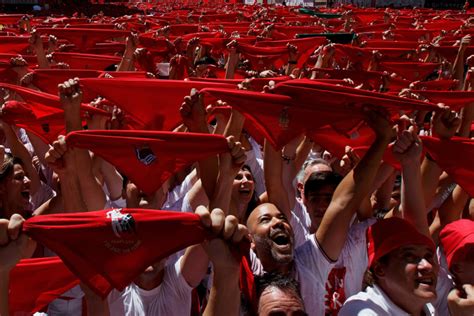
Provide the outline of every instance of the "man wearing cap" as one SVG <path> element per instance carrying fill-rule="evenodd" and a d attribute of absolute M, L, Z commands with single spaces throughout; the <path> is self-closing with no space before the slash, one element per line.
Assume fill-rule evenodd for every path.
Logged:
<path fill-rule="evenodd" d="M 439 268 L 435 258 L 435 246 L 431 239 L 420 233 L 411 225 L 403 219 L 391 218 L 380 221 L 369 228 L 367 234 L 368 243 L 369 263 L 368 275 L 372 278 L 372 284 L 366 290 L 351 297 L 347 300 L 340 312 L 341 316 L 352 315 L 436 315 L 432 302 L 437 298 L 436 291 L 437 274 Z"/>
<path fill-rule="evenodd" d="M 437 293 L 436 289 L 439 267 L 435 256 L 436 248 L 429 234 L 428 226 L 423 199 L 415 198 L 422 194 L 420 169 L 421 143 L 414 127 L 410 128 L 401 132 L 393 147 L 393 154 L 399 160 L 402 167 L 402 202 L 400 206 L 401 214 L 406 220 L 396 217 L 385 219 L 380 221 L 368 228 L 367 235 L 368 270 L 366 276 L 366 281 L 369 285 L 365 290 L 349 298 L 338 315 L 436 315 L 435 309 L 431 303 L 437 299 Z"/>

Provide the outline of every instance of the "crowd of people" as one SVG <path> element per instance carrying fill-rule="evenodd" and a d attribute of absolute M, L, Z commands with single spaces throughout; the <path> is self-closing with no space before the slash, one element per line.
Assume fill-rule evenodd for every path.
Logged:
<path fill-rule="evenodd" d="M 0 140 L 0 315 L 342 315 L 474 315 L 474 140 L 474 44 L 474 14 L 467 1 L 463 11 L 438 11 L 430 9 L 372 9 L 346 5 L 321 10 L 275 5 L 203 2 L 193 3 L 134 2 L 122 4 L 140 13 L 115 17 L 102 13 L 88 17 L 79 12 L 71 16 L 0 15 Z"/>

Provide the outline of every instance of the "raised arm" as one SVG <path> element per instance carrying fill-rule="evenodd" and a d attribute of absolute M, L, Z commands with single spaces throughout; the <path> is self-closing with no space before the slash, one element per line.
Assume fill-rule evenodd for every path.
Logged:
<path fill-rule="evenodd" d="M 105 194 L 103 191 L 102 186 L 95 177 L 92 170 L 92 160 L 89 151 L 84 149 L 74 149 L 74 154 L 76 169 L 82 171 L 77 173 L 78 175 L 79 183 L 83 197 L 89 211 L 96 210 L 100 210 L 104 208 L 106 200 Z M 82 99 L 82 92 L 80 88 L 78 79 L 71 79 L 58 86 L 60 99 L 62 105 L 64 109 L 65 114 L 66 130 L 68 133 L 73 131 L 82 130 L 81 110 L 80 107 Z"/>
<path fill-rule="evenodd" d="M 208 134 L 209 132 L 208 126 L 206 120 L 206 112 L 203 103 L 203 96 L 198 94 L 195 89 L 192 89 L 190 96 L 185 97 L 180 109 L 181 116 L 182 116 L 184 125 L 188 128 L 189 132 L 198 133 L 203 133 Z M 218 163 L 217 156 L 212 156 L 198 161 L 200 183 L 199 188 L 194 188 L 190 200 L 192 205 L 194 200 L 201 201 L 206 198 L 198 195 L 206 194 L 207 200 L 211 199 L 214 192 L 218 170 Z"/>
<path fill-rule="evenodd" d="M 217 181 L 216 190 L 210 202 L 210 209 L 217 208 L 223 209 L 228 216 L 232 191 L 232 184 L 236 175 L 245 161 L 246 158 L 244 149 L 239 142 L 235 142 L 233 137 L 228 137 L 229 152 L 219 155 L 219 175 Z M 191 287 L 196 287 L 206 274 L 209 262 L 209 258 L 202 245 L 195 245 L 187 249 L 181 262 L 181 272 L 184 278 Z M 232 214 L 231 218 L 239 218 L 238 214 Z M 197 211 L 203 208 L 198 207 L 196 213 L 201 214 Z"/>
<path fill-rule="evenodd" d="M 238 224 L 238 219 L 230 215 L 226 217 L 225 212 L 219 209 L 215 209 L 210 212 L 204 207 L 199 207 L 196 212 L 201 216 L 202 223 L 212 231 L 216 238 L 203 243 L 203 245 L 214 267 L 214 273 L 213 282 L 208 303 L 203 315 L 208 316 L 215 316 L 224 315 L 235 316 L 239 315 L 240 307 L 239 270 L 240 265 L 231 251 L 231 247 L 236 248 L 237 245 L 247 238 L 248 234 L 248 230 L 244 225 Z"/>
<path fill-rule="evenodd" d="M 273 204 L 290 220 L 292 215 L 288 198 L 288 196 L 282 181 L 282 175 L 283 161 L 281 152 L 275 150 L 265 139 L 264 150 L 264 167 L 265 185 L 267 190 L 268 202 Z"/>
<path fill-rule="evenodd" d="M 38 62 L 38 68 L 41 69 L 48 69 L 51 67 L 50 66 L 45 53 L 42 40 L 39 34 L 35 31 L 33 31 L 29 40 L 31 46 L 34 50 L 35 51 Z"/>
<path fill-rule="evenodd" d="M 449 139 L 454 136 L 460 124 L 460 120 L 457 116 L 455 112 L 451 111 L 448 107 L 440 106 L 440 109 L 433 114 L 431 122 L 431 132 L 433 136 L 442 139 Z M 422 180 L 423 194 L 426 207 L 427 206 L 431 205 L 434 196 L 439 183 L 439 179 L 442 173 L 441 169 L 431 157 L 427 154 L 422 164 L 421 171 L 422 169 Z"/>
<path fill-rule="evenodd" d="M 236 40 L 232 40 L 231 42 L 227 44 L 227 48 L 229 52 L 228 58 L 225 67 L 226 71 L 225 76 L 226 79 L 232 79 L 234 78 L 235 70 L 237 67 L 239 60 L 239 55 L 237 51 L 237 45 L 238 45 Z"/>
<path fill-rule="evenodd" d="M 117 71 L 128 71 L 132 70 L 134 61 L 134 53 L 137 47 L 138 43 L 138 34 L 136 34 L 132 33 L 131 35 L 126 38 L 126 44 L 125 51 L 122 57 L 122 59 L 117 69 Z"/>
<path fill-rule="evenodd" d="M 422 147 L 421 141 L 416 132 L 417 131 L 412 125 L 409 129 L 402 131 L 395 142 L 393 148 L 393 152 L 396 159 L 401 163 L 402 171 L 401 204 L 401 210 L 403 218 L 410 222 L 420 232 L 429 237 L 430 236 L 424 199 L 422 199 L 423 193 L 421 177 L 420 162 Z"/>
<path fill-rule="evenodd" d="M 383 155 L 385 150 L 393 135 L 392 126 L 385 116 L 374 111 L 367 111 L 367 122 L 375 132 L 376 136 L 375 140 L 366 154 L 352 171 L 345 176 L 334 192 L 333 197 L 329 206 L 316 233 L 315 238 L 329 258 L 333 260 L 337 260 L 346 240 L 352 217 L 360 206 L 363 200 L 369 193 L 373 183 Z"/>

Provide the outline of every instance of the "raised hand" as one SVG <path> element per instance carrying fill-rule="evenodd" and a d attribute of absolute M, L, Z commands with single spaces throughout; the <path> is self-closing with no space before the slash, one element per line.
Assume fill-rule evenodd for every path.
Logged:
<path fill-rule="evenodd" d="M 461 119 L 458 116 L 456 112 L 450 110 L 450 108 L 439 103 L 439 110 L 434 113 L 431 120 L 431 125 L 432 135 L 441 139 L 449 139 L 453 137 L 461 123 Z"/>
<path fill-rule="evenodd" d="M 389 115 L 380 111 L 375 110 L 368 107 L 364 108 L 365 116 L 365 120 L 369 127 L 375 132 L 377 139 L 381 139 L 390 140 L 393 138 L 394 134 L 393 124 L 390 122 Z"/>
<path fill-rule="evenodd" d="M 79 84 L 79 78 L 70 79 L 61 84 L 58 85 L 58 91 L 61 103 L 65 107 L 79 110 L 82 99 L 82 91 Z"/>
<path fill-rule="evenodd" d="M 400 132 L 397 139 L 394 143 L 392 148 L 394 156 L 401 164 L 402 166 L 413 163 L 419 163 L 422 152 L 422 144 L 420 139 L 418 136 L 416 128 L 413 125 L 408 128 Z"/>
<path fill-rule="evenodd" d="M 9 271 L 23 258 L 30 258 L 36 247 L 36 243 L 30 239 L 27 235 L 21 233 L 21 229 L 24 222 L 25 221 L 21 215 L 17 214 L 13 214 L 10 220 L 0 219 L 0 271 L 5 272 Z"/>
<path fill-rule="evenodd" d="M 210 212 L 205 206 L 200 206 L 196 209 L 195 213 L 199 215 L 203 226 L 211 230 L 215 238 L 205 242 L 202 245 L 208 255 L 210 260 L 213 264 L 216 271 L 223 272 L 235 272 L 239 271 L 239 263 L 231 251 L 231 249 L 246 239 L 248 240 L 248 231 L 246 227 L 238 223 L 238 219 L 232 215 L 225 216 L 224 210 L 218 209 L 214 209 Z"/>
<path fill-rule="evenodd" d="M 54 141 L 45 155 L 45 160 L 48 165 L 52 170 L 58 174 L 62 174 L 66 172 L 66 168 L 67 166 L 64 159 L 63 159 L 68 149 L 65 140 L 64 136 L 60 135 L 56 141 Z"/>
<path fill-rule="evenodd" d="M 469 284 L 463 284 L 463 290 L 466 295 L 461 291 L 457 289 L 453 289 L 448 296 L 448 304 L 451 315 L 462 316 L 470 316 L 474 314 L 474 286 Z"/>
<path fill-rule="evenodd" d="M 197 89 L 192 89 L 191 94 L 185 97 L 182 104 L 180 108 L 180 113 L 183 119 L 184 125 L 192 132 L 202 132 L 202 129 L 207 129 L 206 116 L 206 112 L 204 107 L 202 98 L 196 90 Z"/>

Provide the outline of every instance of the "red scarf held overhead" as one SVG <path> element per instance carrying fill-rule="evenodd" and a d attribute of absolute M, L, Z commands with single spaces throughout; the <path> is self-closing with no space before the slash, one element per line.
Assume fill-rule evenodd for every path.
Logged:
<path fill-rule="evenodd" d="M 352 133 L 360 124 L 364 117 L 362 109 L 365 106 L 380 107 L 396 115 L 402 110 L 406 111 L 419 110 L 434 110 L 438 108 L 436 105 L 420 101 L 405 99 L 385 94 L 338 86 L 310 80 L 291 80 L 278 84 L 274 90 L 275 94 L 264 94 L 246 91 L 236 91 L 225 89 L 204 89 L 202 92 L 224 101 L 239 110 L 275 148 L 280 148 L 300 134 L 314 131 L 326 125 L 330 125 L 338 131 L 344 133 Z"/>
<path fill-rule="evenodd" d="M 113 56 L 90 54 L 74 53 L 70 53 L 54 52 L 53 55 L 53 60 L 58 63 L 61 62 L 65 63 L 69 65 L 71 69 L 82 69 L 103 70 L 112 65 L 120 64 L 121 58 L 119 57 Z"/>
<path fill-rule="evenodd" d="M 417 82 L 415 89 L 422 90 L 437 90 L 446 91 L 454 89 L 458 84 L 459 83 L 454 80 L 450 79 L 439 79 L 441 80 L 437 80 L 425 81 Z"/>
<path fill-rule="evenodd" d="M 96 43 L 103 42 L 110 39 L 115 38 L 119 38 L 124 37 L 130 35 L 129 31 L 114 30 L 97 28 L 99 29 L 70 28 L 37 28 L 37 32 L 41 34 L 53 35 L 60 39 L 65 39 L 72 43 L 76 46 L 78 50 L 82 50 L 93 47 Z"/>
<path fill-rule="evenodd" d="M 461 186 L 471 197 L 474 197 L 474 140 L 465 138 L 456 137 L 449 140 L 442 140 L 430 137 L 422 137 L 423 145 L 439 166 L 451 176 L 457 184 Z"/>
<path fill-rule="evenodd" d="M 115 166 L 143 191 L 148 194 L 153 194 L 171 176 L 185 167 L 199 160 L 228 151 L 227 143 L 224 136 L 208 134 L 138 131 L 124 131 L 114 130 L 104 131 L 96 130 L 74 132 L 67 135 L 66 142 L 71 146 L 88 149 L 100 156 Z"/>
<path fill-rule="evenodd" d="M 46 143 L 51 143 L 55 141 L 60 134 L 65 134 L 64 113 L 61 109 L 40 105 L 31 106 L 31 105 L 23 102 L 13 101 L 6 101 L 2 109 L 2 119 L 9 124 L 17 126 L 35 134 Z"/>
<path fill-rule="evenodd" d="M 433 73 L 439 68 L 440 64 L 434 63 L 408 62 L 381 62 L 378 68 L 382 71 L 387 71 L 390 73 L 395 73 L 401 76 L 406 79 L 413 81 L 421 80 L 425 80 L 427 76 Z"/>
<path fill-rule="evenodd" d="M 19 86 L 6 84 L 0 84 L 0 87 L 6 88 L 18 94 L 25 102 L 11 101 L 6 102 L 3 108 L 3 112 L 2 119 L 9 123 L 25 129 L 33 133 L 42 139 L 46 143 L 51 143 L 55 141 L 58 136 L 65 133 L 65 129 L 64 112 L 59 101 L 59 97 Z M 105 111 L 83 104 L 81 106 L 81 113 L 84 117 L 86 113 L 109 116 L 110 114 Z"/>
<path fill-rule="evenodd" d="M 47 93 L 54 95 L 58 93 L 58 85 L 62 83 L 67 80 L 74 78 L 96 78 L 102 73 L 97 70 L 75 69 L 37 69 L 33 71 L 33 79 L 32 84 L 39 88 L 41 90 Z"/>
<path fill-rule="evenodd" d="M 143 79 L 132 78 L 93 79 L 87 78 L 80 81 L 84 91 L 85 99 L 89 101 L 99 95 L 105 98 L 115 104 L 142 124 L 142 129 L 155 130 L 171 130 L 178 126 L 182 121 L 179 110 L 185 96 L 189 95 L 192 88 L 201 89 L 205 87 L 228 88 L 234 88 L 235 86 L 226 84 L 191 81 L 163 80 Z M 130 96 L 132 91 L 133 97 Z"/>
<path fill-rule="evenodd" d="M 30 45 L 29 41 L 29 37 L 15 36 L 0 36 L 0 53 L 5 53 L 20 54 L 25 52 L 26 50 Z"/>
<path fill-rule="evenodd" d="M 82 281 L 103 298 L 114 288 L 121 291 L 127 286 L 149 266 L 190 245 L 201 243 L 209 234 L 202 226 L 198 215 L 189 213 L 134 209 L 115 209 L 109 210 L 81 213 L 59 214 L 32 217 L 23 224 L 24 231 L 35 240 L 58 254 L 68 268 Z"/>
<path fill-rule="evenodd" d="M 348 87 L 334 85 L 306 79 L 300 79 L 283 82 L 277 85 L 274 92 L 291 96 L 293 99 L 301 104 L 305 104 L 309 106 L 314 106 L 315 100 L 327 106 L 338 106 L 370 105 L 379 106 L 387 110 L 392 113 L 397 113 L 400 111 L 424 110 L 431 111 L 438 108 L 435 104 L 414 100 L 405 99 L 397 96 Z M 306 89 L 301 91 L 297 88 Z"/>
<path fill-rule="evenodd" d="M 79 284 L 79 280 L 64 264 L 60 258 L 56 257 L 49 258 L 23 259 L 10 271 L 9 292 L 9 310 L 11 315 L 15 315 L 16 313 L 33 314 L 45 308 L 50 302 L 59 297 L 65 292 Z"/>
<path fill-rule="evenodd" d="M 250 45 L 243 44 L 239 44 L 238 50 L 243 56 L 249 60 L 253 68 L 261 70 L 266 69 L 270 69 L 274 67 L 279 68 L 285 64 L 288 60 L 288 49 L 286 46 L 272 47 L 258 47 Z"/>
<path fill-rule="evenodd" d="M 457 111 L 466 106 L 470 104 L 474 103 L 474 91 L 439 91 L 417 90 L 413 90 L 412 92 L 420 95 L 428 99 L 432 103 L 443 103 L 448 106 L 453 110 Z"/>
<path fill-rule="evenodd" d="M 26 221 L 23 226 L 23 230 L 34 239 L 58 254 L 68 268 L 83 282 L 104 299 L 113 288 L 121 291 L 142 273 L 149 266 L 186 247 L 203 242 L 204 240 L 212 237 L 209 231 L 202 226 L 199 215 L 180 212 L 134 209 L 111 209 L 102 211 L 36 216 Z M 241 262 L 241 280 L 240 285 L 243 293 L 254 303 L 255 293 L 252 273 L 249 267 L 248 252 L 248 245 L 241 244 L 239 258 Z M 50 275 L 42 275 L 50 279 Z"/>
<path fill-rule="evenodd" d="M 301 68 L 303 65 L 318 47 L 327 43 L 327 39 L 324 37 L 316 37 L 312 38 L 294 39 L 289 40 L 271 41 L 265 41 L 257 42 L 255 46 L 260 47 L 273 47 L 284 46 L 288 44 L 288 43 L 297 47 L 298 51 L 298 59 L 296 67 Z"/>

